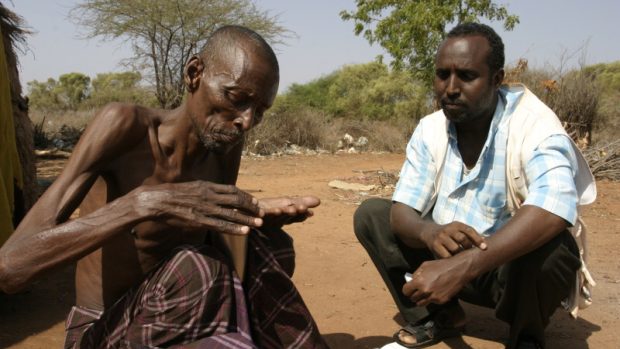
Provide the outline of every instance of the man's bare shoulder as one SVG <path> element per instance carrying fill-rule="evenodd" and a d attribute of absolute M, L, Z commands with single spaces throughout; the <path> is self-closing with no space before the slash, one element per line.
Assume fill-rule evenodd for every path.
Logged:
<path fill-rule="evenodd" d="M 153 108 L 149 108 L 134 104 L 128 103 L 114 102 L 106 105 L 98 112 L 95 118 L 94 122 L 105 124 L 112 128 L 123 128 L 141 126 L 147 126 L 154 123 L 158 123 L 161 118 L 162 111 Z"/>
<path fill-rule="evenodd" d="M 110 103 L 99 110 L 89 123 L 76 146 L 67 166 L 77 172 L 97 172 L 110 166 L 112 160 L 118 158 L 132 149 L 149 137 L 149 130 L 154 128 L 159 117 L 146 108 L 127 103 Z"/>
<path fill-rule="evenodd" d="M 124 147 L 128 145 L 127 142 L 131 143 L 145 136 L 149 128 L 158 125 L 161 121 L 162 111 L 156 109 L 140 106 L 135 104 L 114 102 L 108 104 L 101 108 L 94 118 L 89 124 L 82 138 L 84 142 L 90 143 L 95 142 L 105 142 L 108 147 L 117 144 Z"/>

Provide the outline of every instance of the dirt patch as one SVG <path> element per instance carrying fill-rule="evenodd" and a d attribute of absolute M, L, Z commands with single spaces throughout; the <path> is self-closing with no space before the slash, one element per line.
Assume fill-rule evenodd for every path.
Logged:
<path fill-rule="evenodd" d="M 302 224 L 290 226 L 287 230 L 294 238 L 298 257 L 294 280 L 327 340 L 333 348 L 373 348 L 387 343 L 401 320 L 391 299 L 372 263 L 354 236 L 352 229 L 352 215 L 360 201 L 369 196 L 389 196 L 389 183 L 384 178 L 372 177 L 380 172 L 397 173 L 404 159 L 404 154 L 344 154 L 330 155 L 244 158 L 238 185 L 259 197 L 269 197 L 290 194 L 312 194 L 321 197 L 322 203 L 315 211 L 315 217 Z M 574 320 L 563 311 L 558 311 L 547 331 L 549 348 L 586 348 L 617 349 L 620 339 L 620 261 L 615 256 L 620 249 L 620 182 L 602 182 L 598 184 L 599 200 L 585 209 L 585 217 L 590 229 L 590 267 L 598 283 L 594 291 L 595 303 L 589 308 L 581 312 L 579 319 Z M 66 268 L 39 281 L 25 293 L 15 296 L 0 296 L 0 348 L 60 348 L 64 337 L 63 321 L 73 301 L 72 268 Z M 457 349 L 482 348 L 503 348 L 508 328 L 494 319 L 492 310 L 466 305 L 469 323 L 464 336 L 432 347 Z M 378 185 L 378 189 L 363 193 L 345 191 L 331 188 L 326 184 L 335 179 L 347 182 Z M 61 163 L 42 164 L 38 167 L 49 176 L 62 167 Z"/>

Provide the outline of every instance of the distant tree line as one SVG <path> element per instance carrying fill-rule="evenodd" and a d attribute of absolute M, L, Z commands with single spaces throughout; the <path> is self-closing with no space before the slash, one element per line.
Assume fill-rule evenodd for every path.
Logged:
<path fill-rule="evenodd" d="M 150 89 L 141 85 L 141 74 L 136 72 L 104 73 L 99 74 L 91 80 L 89 76 L 76 72 L 62 74 L 56 79 L 50 77 L 47 81 L 41 82 L 34 80 L 27 83 L 28 89 L 29 104 L 32 109 L 43 111 L 56 111 L 79 110 L 97 108 L 114 101 L 123 102 L 131 102 L 146 105 L 155 105 L 154 95 Z"/>

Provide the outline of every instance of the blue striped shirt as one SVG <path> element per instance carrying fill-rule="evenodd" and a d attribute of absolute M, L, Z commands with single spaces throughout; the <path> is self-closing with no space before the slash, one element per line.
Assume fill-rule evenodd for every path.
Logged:
<path fill-rule="evenodd" d="M 470 225 L 479 233 L 486 236 L 493 234 L 511 217 L 506 204 L 506 147 L 508 136 L 508 120 L 514 108 L 505 108 L 506 104 L 512 105 L 521 97 L 521 93 L 514 93 L 499 89 L 500 96 L 483 149 L 475 166 L 467 173 L 458 148 L 455 127 L 450 123 L 448 129 L 448 147 L 438 194 L 432 213 L 432 220 L 439 224 L 446 224 L 457 221 Z M 576 174 L 577 160 L 569 138 L 563 135 L 554 135 L 545 139 L 534 151 L 525 168 L 529 193 L 523 205 L 534 205 L 563 218 L 571 225 L 577 221 L 577 195 L 574 178 Z M 430 146 L 423 141 L 421 128 L 417 127 L 407 146 L 406 157 L 392 201 L 401 202 L 419 211 L 423 210 L 432 198 L 437 170 L 430 151 Z"/>

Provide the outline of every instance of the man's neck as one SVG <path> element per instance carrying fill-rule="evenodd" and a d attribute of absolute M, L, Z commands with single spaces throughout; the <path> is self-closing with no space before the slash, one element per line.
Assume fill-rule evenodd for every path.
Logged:
<path fill-rule="evenodd" d="M 484 116 L 470 122 L 455 123 L 455 128 L 458 142 L 466 141 L 479 140 L 486 140 L 492 121 L 493 117 L 493 113 L 489 114 L 491 115 Z"/>
<path fill-rule="evenodd" d="M 488 136 L 497 105 L 497 95 L 495 101 L 491 108 L 472 120 L 467 122 L 455 123 L 455 127 L 459 151 L 464 162 L 468 168 L 473 167 L 477 161 L 479 157 Z"/>
<path fill-rule="evenodd" d="M 184 104 L 175 109 L 167 112 L 159 129 L 158 138 L 162 149 L 165 153 L 170 165 L 175 166 L 180 166 L 179 170 L 183 172 L 187 166 L 191 167 L 197 161 L 202 161 L 206 157 L 207 152 L 197 135 L 191 120 L 190 112 Z"/>

